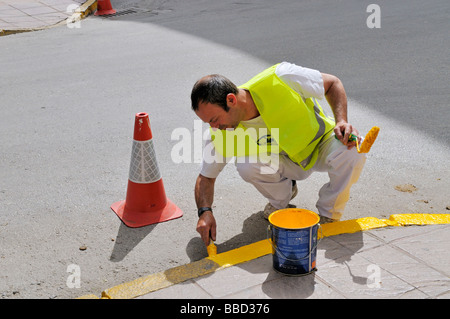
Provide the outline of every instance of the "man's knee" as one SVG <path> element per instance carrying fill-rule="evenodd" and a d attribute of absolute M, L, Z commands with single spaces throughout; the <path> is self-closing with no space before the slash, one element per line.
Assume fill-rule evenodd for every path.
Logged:
<path fill-rule="evenodd" d="M 341 151 L 337 155 L 332 157 L 329 163 L 330 167 L 334 169 L 342 169 L 345 167 L 350 167 L 356 169 L 362 169 L 366 161 L 366 154 L 362 153 L 358 153 L 356 147 L 351 148 L 350 150 L 343 147 L 341 147 Z"/>
<path fill-rule="evenodd" d="M 252 180 L 259 172 L 259 167 L 260 166 L 255 163 L 251 163 L 247 161 L 245 161 L 240 162 L 236 162 L 236 168 L 238 172 L 242 179 L 248 182 Z"/>
<path fill-rule="evenodd" d="M 355 147 L 350 150 L 351 152 L 351 156 L 350 154 L 352 164 L 354 168 L 358 168 L 362 169 L 366 161 L 366 157 L 367 158 L 365 153 L 358 153 L 356 149 L 356 147 Z"/>
<path fill-rule="evenodd" d="M 356 147 L 349 150 L 345 150 L 340 158 L 336 158 L 330 166 L 329 175 L 334 177 L 334 181 L 340 184 L 347 184 L 351 185 L 357 182 L 365 164 L 366 160 L 366 154 L 357 152 Z"/>
<path fill-rule="evenodd" d="M 267 164 L 250 160 L 242 160 L 240 161 L 236 161 L 236 167 L 238 172 L 242 179 L 248 182 L 251 182 L 255 180 L 270 182 L 273 181 L 278 181 L 280 177 L 277 167 Z"/>

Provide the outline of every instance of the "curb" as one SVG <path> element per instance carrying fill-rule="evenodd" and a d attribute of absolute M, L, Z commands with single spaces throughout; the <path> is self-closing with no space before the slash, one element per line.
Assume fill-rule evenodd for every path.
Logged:
<path fill-rule="evenodd" d="M 73 14 L 69 17 L 64 20 L 52 25 L 42 27 L 34 28 L 27 28 L 14 30 L 10 30 L 0 29 L 0 36 L 4 36 L 12 34 L 43 30 L 66 24 L 79 22 L 80 21 L 97 10 L 97 0 L 88 0 L 77 8 Z"/>
<path fill-rule="evenodd" d="M 233 250 L 208 257 L 194 262 L 142 277 L 126 283 L 121 284 L 103 291 L 100 298 L 93 294 L 82 296 L 75 299 L 130 299 L 192 279 L 232 266 L 258 258 L 272 253 L 272 246 L 268 240 L 263 240 Z M 416 225 L 450 224 L 450 214 L 395 214 L 386 219 L 380 219 L 373 217 L 369 217 L 326 224 L 322 225 L 322 238 L 347 233 L 353 233 L 361 231 L 391 226 L 396 227 Z"/>

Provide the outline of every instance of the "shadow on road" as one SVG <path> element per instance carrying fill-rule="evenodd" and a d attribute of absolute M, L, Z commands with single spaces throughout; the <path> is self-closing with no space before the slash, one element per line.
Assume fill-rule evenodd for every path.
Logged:
<path fill-rule="evenodd" d="M 154 229 L 156 225 L 150 225 L 145 227 L 137 228 L 132 228 L 128 227 L 123 223 L 121 223 L 118 232 L 115 242 L 113 250 L 110 257 L 110 261 L 114 262 L 118 262 L 123 260 L 129 252 L 130 252 Z"/>

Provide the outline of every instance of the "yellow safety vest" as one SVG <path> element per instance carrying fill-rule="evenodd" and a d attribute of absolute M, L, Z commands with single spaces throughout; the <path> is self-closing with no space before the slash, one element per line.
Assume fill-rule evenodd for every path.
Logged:
<path fill-rule="evenodd" d="M 275 71 L 278 63 L 257 75 L 239 87 L 248 90 L 264 122 L 272 134 L 271 138 L 275 139 L 280 149 L 286 153 L 292 160 L 300 165 L 305 170 L 310 169 L 317 160 L 318 152 L 317 146 L 324 136 L 330 134 L 335 125 L 334 119 L 327 117 L 318 102 L 313 98 L 303 100 L 300 95 L 286 84 L 276 75 Z M 265 147 L 257 144 L 255 135 L 240 124 L 235 130 L 211 130 L 212 139 L 216 150 L 225 157 L 236 156 L 247 156 L 269 152 L 279 152 L 269 145 Z M 272 133 L 277 129 L 276 135 Z"/>

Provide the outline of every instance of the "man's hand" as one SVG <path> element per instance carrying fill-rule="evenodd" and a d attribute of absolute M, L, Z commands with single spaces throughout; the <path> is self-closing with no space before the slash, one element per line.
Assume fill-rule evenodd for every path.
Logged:
<path fill-rule="evenodd" d="M 199 175 L 196 181 L 195 190 L 195 198 L 197 207 L 212 207 L 213 200 L 214 194 L 214 190 L 215 178 L 209 178 L 199 174 Z M 199 218 L 196 230 L 200 234 L 202 239 L 206 246 L 208 246 L 210 241 L 210 236 L 215 242 L 216 234 L 216 222 L 212 212 L 210 211 L 205 211 Z"/>
<path fill-rule="evenodd" d="M 334 129 L 334 132 L 336 136 L 343 144 L 347 146 L 348 149 L 350 149 L 355 146 L 356 146 L 356 141 L 350 141 L 349 143 L 349 138 L 351 134 L 353 134 L 357 136 L 359 144 L 361 139 L 359 133 L 352 125 L 344 121 L 342 121 L 337 123 Z"/>
<path fill-rule="evenodd" d="M 216 239 L 216 222 L 214 217 L 211 211 L 205 211 L 200 217 L 198 221 L 196 230 L 200 234 L 202 239 L 206 246 L 208 246 L 210 242 L 210 237 L 214 242 Z"/>

